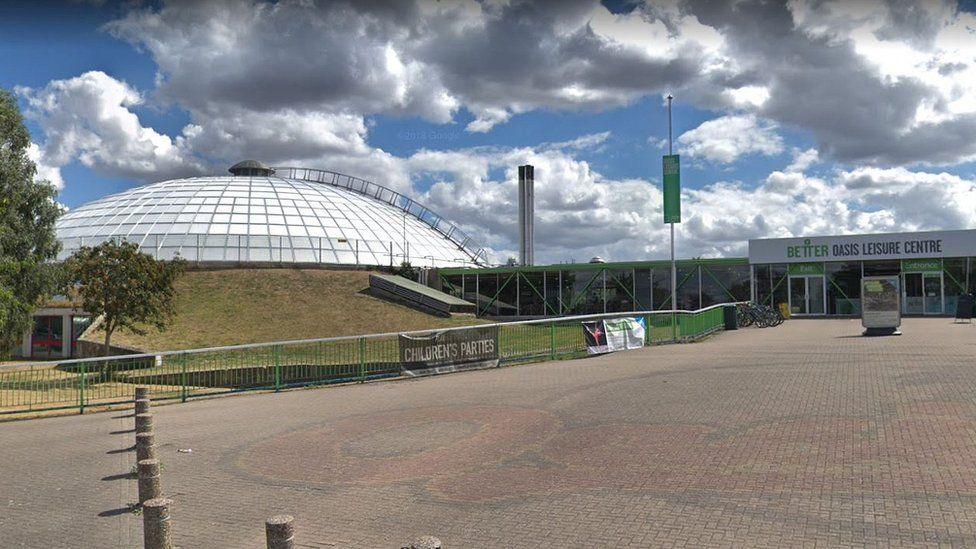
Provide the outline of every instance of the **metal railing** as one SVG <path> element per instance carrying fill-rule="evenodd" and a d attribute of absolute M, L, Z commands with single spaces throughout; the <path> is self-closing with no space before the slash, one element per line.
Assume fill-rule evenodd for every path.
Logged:
<path fill-rule="evenodd" d="M 399 336 L 481 328 L 492 324 L 480 324 L 466 327 L 250 344 L 198 349 L 0 366 L 0 414 L 74 408 L 83 413 L 86 407 L 131 402 L 137 386 L 149 387 L 152 398 L 186 400 L 191 397 L 252 390 L 279 390 L 292 387 L 347 382 L 358 382 L 402 375 L 403 368 L 399 361 Z M 587 354 L 580 321 L 643 315 L 647 322 L 646 344 L 695 340 L 723 327 L 722 304 L 694 311 L 657 311 L 629 312 L 498 323 L 499 359 L 502 364 L 571 358 Z"/>
<path fill-rule="evenodd" d="M 472 256 L 475 264 L 483 264 L 487 262 L 487 252 L 479 246 L 475 252 L 471 251 L 475 244 L 474 240 L 458 227 L 414 200 L 394 190 L 360 178 L 326 170 L 295 167 L 274 167 L 275 176 L 337 186 L 380 200 L 412 215 L 446 237 Z"/>

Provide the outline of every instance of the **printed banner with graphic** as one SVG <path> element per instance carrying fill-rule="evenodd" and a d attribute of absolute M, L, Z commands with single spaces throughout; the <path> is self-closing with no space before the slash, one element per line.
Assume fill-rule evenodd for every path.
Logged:
<path fill-rule="evenodd" d="M 582 323 L 588 354 L 600 354 L 622 350 L 634 349 L 643 347 L 647 330 L 644 317 L 626 317 L 620 318 Z"/>
<path fill-rule="evenodd" d="M 498 326 L 487 326 L 475 328 L 437 332 L 428 335 L 418 336 L 400 335 L 398 339 L 401 368 L 409 375 L 421 375 L 451 372 L 468 369 L 497 367 L 499 359 L 498 348 Z"/>

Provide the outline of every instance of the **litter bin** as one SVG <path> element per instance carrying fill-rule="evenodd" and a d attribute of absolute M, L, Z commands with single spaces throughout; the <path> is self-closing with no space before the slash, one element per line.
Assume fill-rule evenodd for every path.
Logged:
<path fill-rule="evenodd" d="M 737 310 L 735 305 L 727 305 L 723 307 L 724 327 L 725 330 L 737 330 Z"/>

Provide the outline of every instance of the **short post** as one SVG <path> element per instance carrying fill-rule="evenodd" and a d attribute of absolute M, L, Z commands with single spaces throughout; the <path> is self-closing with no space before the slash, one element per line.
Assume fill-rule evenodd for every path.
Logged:
<path fill-rule="evenodd" d="M 149 388 L 144 386 L 140 386 L 135 388 L 135 400 L 146 399 L 150 398 Z"/>
<path fill-rule="evenodd" d="M 294 518 L 289 515 L 278 515 L 271 518 L 266 521 L 266 537 L 267 549 L 293 549 L 294 545 Z"/>
<path fill-rule="evenodd" d="M 156 458 L 155 451 L 155 438 L 154 431 L 149 431 L 136 434 L 136 450 L 137 462 L 139 462 Z"/>
<path fill-rule="evenodd" d="M 138 497 L 141 504 L 149 500 L 162 497 L 160 478 L 160 464 L 158 459 L 147 459 L 137 462 L 138 478 Z"/>
<path fill-rule="evenodd" d="M 153 431 L 153 417 L 151 413 L 135 414 L 135 427 L 136 433 L 140 433 Z"/>
<path fill-rule="evenodd" d="M 172 549 L 171 530 L 169 508 L 173 501 L 165 498 L 155 498 L 143 502 L 144 549 Z"/>
<path fill-rule="evenodd" d="M 150 412 L 150 401 L 147 397 L 146 399 L 139 399 L 135 400 L 135 414 L 146 414 Z"/>

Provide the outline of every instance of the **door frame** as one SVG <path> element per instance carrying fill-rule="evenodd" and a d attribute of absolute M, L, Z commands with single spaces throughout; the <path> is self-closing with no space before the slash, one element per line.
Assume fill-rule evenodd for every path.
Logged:
<path fill-rule="evenodd" d="M 945 314 L 946 308 L 944 271 L 913 271 L 901 273 L 901 283 L 902 287 L 901 296 L 903 301 L 901 306 L 902 314 L 910 315 L 937 316 Z M 906 277 L 910 275 L 918 275 L 921 277 L 922 291 L 922 303 L 921 312 L 909 312 L 907 309 L 907 288 Z M 935 312 L 931 312 L 926 309 L 925 298 L 925 279 L 938 277 L 940 284 L 940 298 L 941 306 L 939 311 Z"/>
<path fill-rule="evenodd" d="M 822 316 L 826 315 L 826 280 L 824 274 L 815 275 L 811 274 L 803 274 L 801 275 L 789 275 L 787 290 L 788 306 L 792 316 Z M 803 279 L 804 302 L 806 313 L 793 313 L 792 286 L 793 279 Z M 809 313 L 811 300 L 809 278 L 821 278 L 821 313 Z"/>
<path fill-rule="evenodd" d="M 922 275 L 923 303 L 923 315 L 941 315 L 945 314 L 945 293 L 944 274 L 941 270 L 937 272 L 923 272 Z M 925 282 L 926 278 L 934 278 L 938 276 L 940 287 L 940 307 L 939 311 L 931 312 L 927 311 L 925 305 Z"/>

